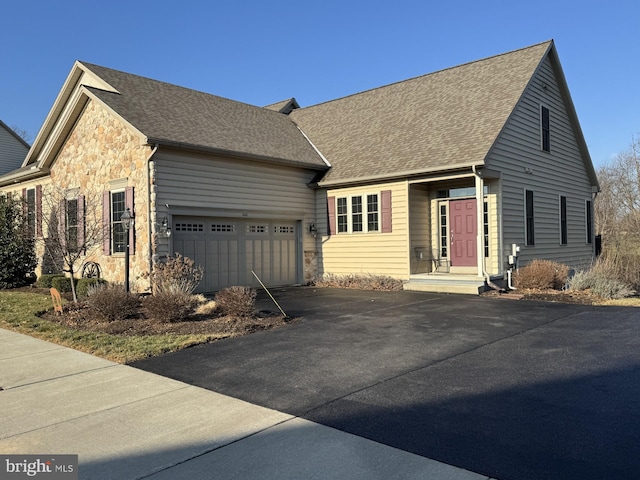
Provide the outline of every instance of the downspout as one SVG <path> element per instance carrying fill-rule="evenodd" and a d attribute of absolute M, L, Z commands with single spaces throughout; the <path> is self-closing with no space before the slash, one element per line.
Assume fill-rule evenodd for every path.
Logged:
<path fill-rule="evenodd" d="M 484 236 L 483 232 L 484 224 L 484 212 L 483 208 L 484 200 L 484 181 L 476 165 L 472 165 L 472 170 L 475 177 L 475 181 L 477 209 L 477 234 L 478 238 L 477 245 L 477 255 L 479 260 L 478 265 L 479 275 L 483 276 L 488 286 L 497 291 L 502 291 L 503 289 L 491 281 L 490 275 L 486 270 L 486 265 L 484 253 Z"/>
<path fill-rule="evenodd" d="M 147 201 L 148 227 L 148 251 L 149 273 L 151 275 L 153 268 L 153 225 L 155 221 L 152 222 L 151 215 L 151 198 L 152 194 L 151 178 L 152 158 L 157 151 L 160 144 L 156 143 L 147 159 L 146 163 L 147 169 L 146 168 L 147 182 L 147 192 L 148 196 Z"/>

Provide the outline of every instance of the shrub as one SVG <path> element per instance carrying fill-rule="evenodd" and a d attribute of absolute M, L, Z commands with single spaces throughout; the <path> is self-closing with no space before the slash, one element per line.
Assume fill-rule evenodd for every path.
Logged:
<path fill-rule="evenodd" d="M 319 287 L 330 288 L 345 288 L 350 289 L 373 290 L 398 291 L 403 289 L 403 284 L 401 280 L 391 277 L 382 275 L 364 274 L 337 275 L 333 274 L 326 274 L 321 278 L 316 280 L 314 284 Z"/>
<path fill-rule="evenodd" d="M 178 253 L 174 257 L 168 256 L 165 262 L 159 262 L 155 264 L 153 270 L 149 276 L 154 293 L 169 292 L 181 292 L 189 294 L 193 293 L 203 276 L 204 271 L 201 266 L 197 266 L 193 260 Z"/>
<path fill-rule="evenodd" d="M 79 297 L 84 297 L 88 296 L 88 292 L 91 287 L 94 287 L 99 284 L 102 285 L 106 284 L 108 282 L 106 280 L 99 278 L 81 278 L 77 280 L 76 287 L 76 292 Z"/>
<path fill-rule="evenodd" d="M 516 288 L 521 289 L 554 289 L 558 290 L 563 289 L 566 285 L 568 277 L 569 268 L 565 265 L 548 260 L 541 260 L 537 259 L 532 261 L 524 267 L 520 268 L 515 272 L 514 279 Z"/>
<path fill-rule="evenodd" d="M 215 298 L 215 302 L 217 306 L 224 314 L 239 317 L 249 317 L 254 315 L 255 311 L 255 304 L 257 293 L 255 289 L 249 287 L 237 286 L 233 286 L 224 289 L 216 293 Z"/>
<path fill-rule="evenodd" d="M 193 314 L 199 303 L 198 298 L 188 293 L 177 291 L 162 291 L 144 298 L 143 303 L 150 316 L 161 322 L 166 323 L 183 321 Z"/>
<path fill-rule="evenodd" d="M 24 286 L 30 284 L 30 276 L 37 264 L 35 249 L 34 236 L 32 231 L 28 224 L 25 205 L 22 201 L 16 198 L 0 195 L 0 288 L 12 288 Z"/>
<path fill-rule="evenodd" d="M 48 289 L 52 287 L 52 282 L 54 278 L 58 278 L 60 277 L 64 278 L 64 275 L 60 274 L 44 274 L 39 277 L 36 282 L 36 287 L 42 288 L 46 288 Z"/>
<path fill-rule="evenodd" d="M 60 275 L 55 277 L 51 281 L 51 287 L 55 288 L 61 293 L 67 293 L 72 291 L 71 284 L 71 278 Z M 74 279 L 77 287 L 78 279 Z"/>
<path fill-rule="evenodd" d="M 125 291 L 124 286 L 119 284 L 103 284 L 99 283 L 88 289 L 87 305 L 91 313 L 100 319 L 108 321 L 123 320 L 135 314 L 139 306 L 139 300 L 137 296 Z"/>
<path fill-rule="evenodd" d="M 576 273 L 569 283 L 571 290 L 590 290 L 593 294 L 606 299 L 612 299 L 629 297 L 635 294 L 632 288 L 626 284 L 616 279 L 606 276 L 597 266 L 587 271 L 583 271 Z"/>

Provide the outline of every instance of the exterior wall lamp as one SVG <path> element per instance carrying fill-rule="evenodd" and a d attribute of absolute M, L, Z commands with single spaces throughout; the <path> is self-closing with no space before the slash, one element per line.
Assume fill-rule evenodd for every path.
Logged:
<path fill-rule="evenodd" d="M 170 237 L 171 233 L 171 227 L 170 227 L 168 222 L 168 218 L 165 216 L 162 221 L 160 227 L 160 235 L 166 238 Z"/>
<path fill-rule="evenodd" d="M 316 223 L 310 223 L 309 226 L 309 233 L 314 237 L 316 237 L 318 232 L 317 233 L 317 228 L 315 224 Z"/>

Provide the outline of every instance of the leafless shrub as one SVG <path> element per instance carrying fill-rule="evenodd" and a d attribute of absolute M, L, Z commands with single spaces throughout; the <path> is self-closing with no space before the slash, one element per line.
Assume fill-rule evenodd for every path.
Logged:
<path fill-rule="evenodd" d="M 236 317 L 249 317 L 255 315 L 255 304 L 257 293 L 255 289 L 249 287 L 239 286 L 234 286 L 224 289 L 216 293 L 215 298 L 215 302 L 218 307 L 224 314 Z"/>
<path fill-rule="evenodd" d="M 610 299 L 623 298 L 632 296 L 636 293 L 629 285 L 614 277 L 615 271 L 610 271 L 608 263 L 599 261 L 590 269 L 585 271 L 577 272 L 569 283 L 570 289 L 579 291 L 590 290 L 593 294 L 606 299 Z"/>
<path fill-rule="evenodd" d="M 341 288 L 367 290 L 398 291 L 403 289 L 402 281 L 388 276 L 368 274 L 353 274 L 345 275 L 327 274 L 313 282 L 315 286 L 327 288 Z"/>
<path fill-rule="evenodd" d="M 553 261 L 536 259 L 532 261 L 524 267 L 518 269 L 515 273 L 514 278 L 515 286 L 519 289 L 537 289 L 541 290 L 548 289 L 552 289 L 559 290 L 564 288 L 567 282 L 569 268 L 565 265 Z"/>
<path fill-rule="evenodd" d="M 88 289 L 88 294 L 86 302 L 91 314 L 102 320 L 109 321 L 123 320 L 137 313 L 139 305 L 139 300 L 137 296 L 125 291 L 123 285 L 111 283 L 109 284 L 98 284 Z"/>
<path fill-rule="evenodd" d="M 154 294 L 166 292 L 180 292 L 188 294 L 192 293 L 200 282 L 204 274 L 204 270 L 201 266 L 197 266 L 193 260 L 178 253 L 173 257 L 169 256 L 164 262 L 158 262 L 149 276 Z"/>
<path fill-rule="evenodd" d="M 187 320 L 195 311 L 199 303 L 199 299 L 191 294 L 179 291 L 160 291 L 144 298 L 143 304 L 152 318 L 164 323 L 169 323 Z"/>
<path fill-rule="evenodd" d="M 622 236 L 618 236 L 617 241 L 610 241 L 604 246 L 602 254 L 598 258 L 594 266 L 600 275 L 615 279 L 636 289 L 640 289 L 640 245 L 633 239 Z"/>

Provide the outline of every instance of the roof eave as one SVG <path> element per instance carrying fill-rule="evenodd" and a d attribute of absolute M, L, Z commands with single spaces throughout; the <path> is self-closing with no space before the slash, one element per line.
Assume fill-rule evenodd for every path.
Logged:
<path fill-rule="evenodd" d="M 147 145 L 156 145 L 172 148 L 203 152 L 230 157 L 238 157 L 263 162 L 273 163 L 290 166 L 309 169 L 317 171 L 325 171 L 329 168 L 325 165 L 315 164 L 283 158 L 263 155 L 259 155 L 240 151 L 236 151 L 213 147 L 185 143 L 149 137 L 147 137 Z"/>
<path fill-rule="evenodd" d="M 32 166 L 28 169 L 22 167 L 12 171 L 0 177 L 0 187 L 4 187 L 31 180 L 49 175 L 49 170 L 37 168 L 36 166 Z"/>
<path fill-rule="evenodd" d="M 443 168 L 442 166 L 388 174 L 374 175 L 342 179 L 331 181 L 320 181 L 313 185 L 320 188 L 339 187 L 343 187 L 366 183 L 378 183 L 387 182 L 411 178 L 426 175 L 444 174 L 463 171 L 470 170 L 474 167 L 481 167 L 485 165 L 485 161 L 477 162 L 478 161 L 460 164 L 447 168 Z"/>

